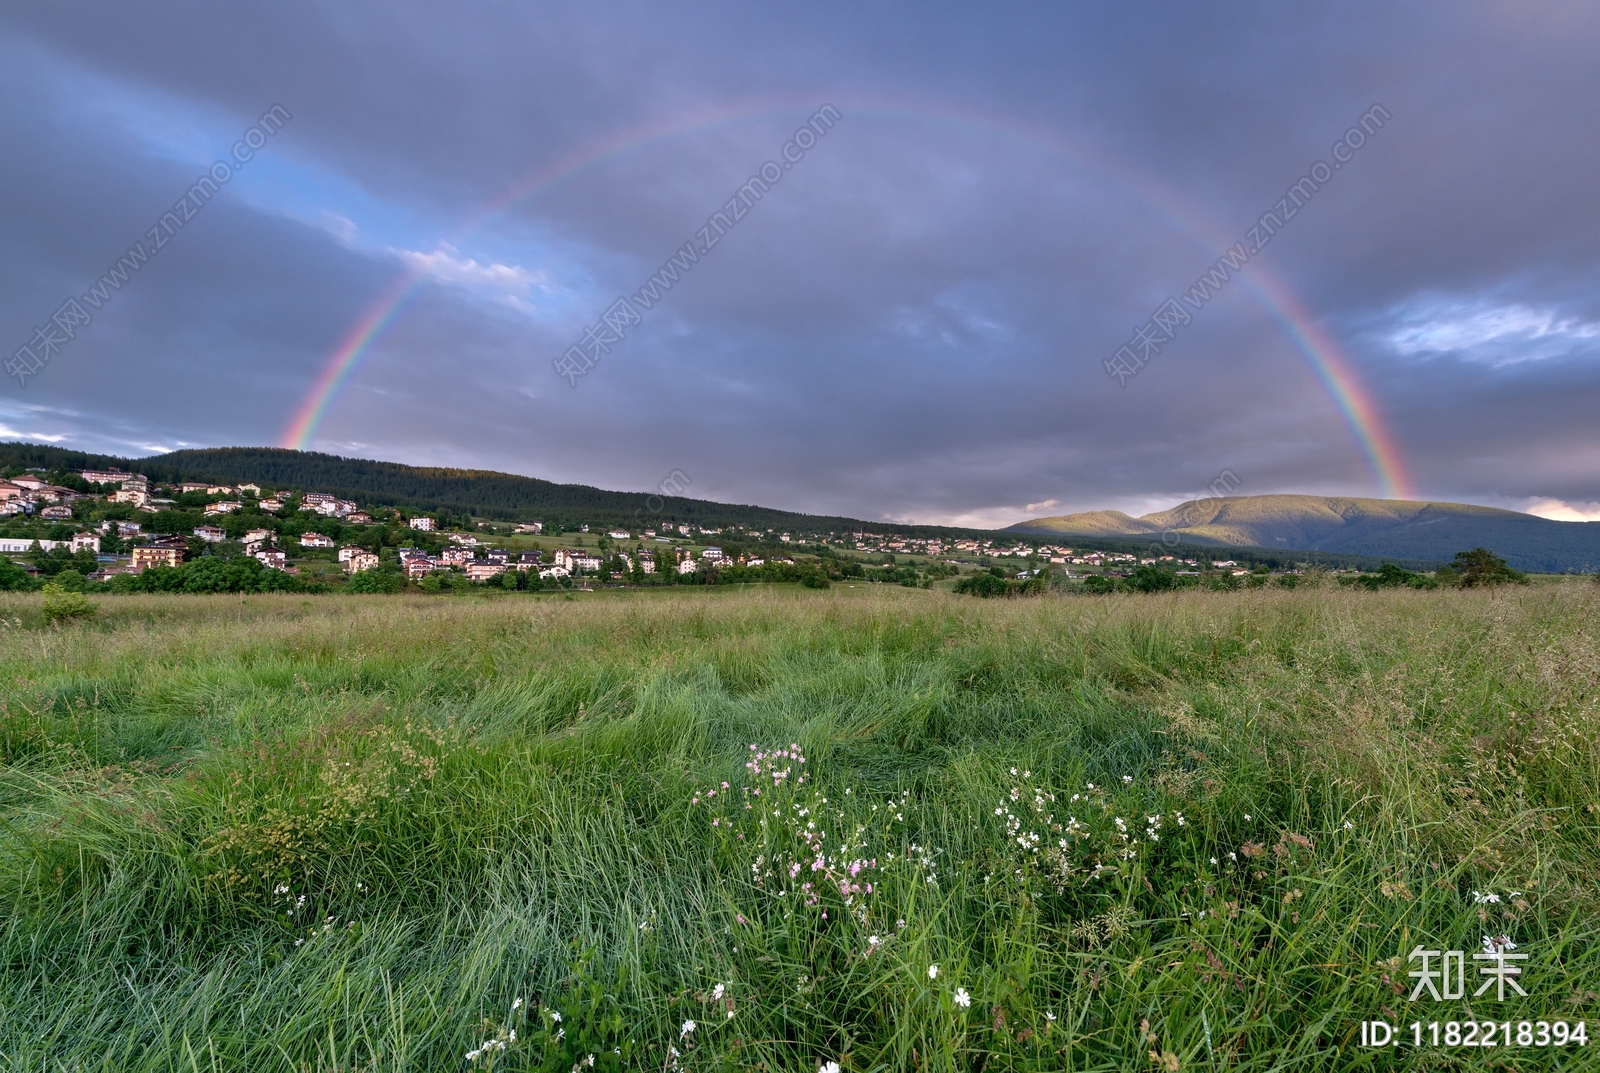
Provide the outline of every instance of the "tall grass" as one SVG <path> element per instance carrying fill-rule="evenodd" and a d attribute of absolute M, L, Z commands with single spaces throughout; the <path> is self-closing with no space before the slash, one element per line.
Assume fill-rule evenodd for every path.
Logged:
<path fill-rule="evenodd" d="M 1412 1054 L 1359 1048 L 1360 1020 L 1594 1019 L 1599 1012 L 1600 657 L 1594 585 L 1495 593 L 1315 591 L 984 601 L 902 589 L 477 598 L 129 597 L 105 601 L 89 623 L 48 627 L 35 597 L 6 597 L 0 614 L 0 1067 L 19 1070 L 589 1069 L 819 1069 L 1357 1069 L 1428 1063 L 1593 1069 L 1590 1048 Z M 1504 933 L 1524 952 L 1526 1000 L 1410 1003 L 1405 955 L 1419 943 L 1472 952 Z"/>

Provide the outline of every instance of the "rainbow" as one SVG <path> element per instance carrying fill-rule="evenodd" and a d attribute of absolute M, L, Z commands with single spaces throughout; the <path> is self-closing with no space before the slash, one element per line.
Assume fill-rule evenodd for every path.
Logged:
<path fill-rule="evenodd" d="M 1325 329 L 1292 296 L 1288 287 L 1259 264 L 1237 277 L 1306 361 L 1337 408 L 1384 498 L 1411 498 L 1412 490 L 1402 455 L 1376 404 L 1354 367 Z M 926 103 L 860 96 L 838 105 L 846 115 L 948 125 L 999 134 L 1105 171 L 1159 209 L 1211 257 L 1234 241 L 1170 190 L 1089 144 L 1070 140 L 1058 132 L 1004 116 L 946 104 L 930 109 Z M 736 121 L 815 110 L 815 103 L 767 102 L 701 115 L 690 121 L 635 129 L 573 153 L 516 181 L 473 216 L 451 241 L 453 246 L 512 206 L 632 151 Z M 420 268 L 404 272 L 358 319 L 331 354 L 280 436 L 280 446 L 305 450 L 331 408 L 377 340 L 400 317 L 428 277 Z"/>

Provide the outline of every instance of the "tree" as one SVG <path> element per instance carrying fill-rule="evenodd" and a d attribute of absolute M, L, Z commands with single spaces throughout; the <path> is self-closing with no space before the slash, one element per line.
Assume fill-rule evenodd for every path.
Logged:
<path fill-rule="evenodd" d="M 1143 565 L 1134 570 L 1128 581 L 1129 585 L 1138 591 L 1147 593 L 1177 589 L 1178 580 L 1175 573 L 1149 565 Z"/>
<path fill-rule="evenodd" d="M 1495 555 L 1487 549 L 1479 547 L 1468 551 L 1458 552 L 1452 563 L 1436 572 L 1441 580 L 1453 582 L 1463 587 L 1492 586 L 1504 583 L 1526 584 L 1528 580 L 1526 575 L 1509 567 L 1505 560 Z"/>
<path fill-rule="evenodd" d="M 388 594 L 400 592 L 404 580 L 397 574 L 375 569 L 367 569 L 353 574 L 345 588 L 345 592 L 363 594 Z"/>

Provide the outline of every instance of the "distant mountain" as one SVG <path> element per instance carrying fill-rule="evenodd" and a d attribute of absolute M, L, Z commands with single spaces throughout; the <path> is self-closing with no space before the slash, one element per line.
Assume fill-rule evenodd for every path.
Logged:
<path fill-rule="evenodd" d="M 1010 527 L 1008 532 L 1084 537 L 1155 537 L 1172 530 L 1183 543 L 1291 549 L 1446 562 L 1458 551 L 1480 546 L 1490 548 L 1519 569 L 1541 572 L 1594 571 L 1600 567 L 1600 522 L 1558 522 L 1519 512 L 1464 504 L 1295 495 L 1217 497 L 1186 502 L 1172 509 L 1135 518 L 1110 510 L 1033 519 Z"/>

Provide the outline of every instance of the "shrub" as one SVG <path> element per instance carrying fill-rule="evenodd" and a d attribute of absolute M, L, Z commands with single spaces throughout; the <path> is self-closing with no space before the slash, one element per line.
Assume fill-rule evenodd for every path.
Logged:
<path fill-rule="evenodd" d="M 352 576 L 345 587 L 345 592 L 361 594 L 387 594 L 398 593 L 403 586 L 403 580 L 399 575 L 378 570 L 369 569 L 357 573 Z"/>
<path fill-rule="evenodd" d="M 0 591 L 26 591 L 36 587 L 36 583 L 23 568 L 7 557 L 0 556 Z"/>
<path fill-rule="evenodd" d="M 96 610 L 95 605 L 80 591 L 74 591 L 55 580 L 43 585 L 43 612 L 46 619 L 51 622 L 59 622 L 92 616 Z M 82 580 L 80 576 L 79 583 L 81 588 Z"/>

